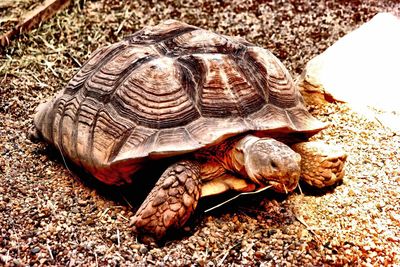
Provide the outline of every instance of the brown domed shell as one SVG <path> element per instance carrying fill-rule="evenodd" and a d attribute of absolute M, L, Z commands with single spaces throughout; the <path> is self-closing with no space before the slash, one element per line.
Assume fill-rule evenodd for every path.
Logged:
<path fill-rule="evenodd" d="M 40 107 L 35 119 L 35 125 L 45 139 L 60 149 L 62 153 L 106 183 L 115 184 L 130 180 L 131 174 L 137 170 L 145 159 L 166 157 L 191 152 L 218 143 L 231 136 L 250 131 L 265 134 L 275 134 L 303 133 L 310 136 L 322 129 L 324 125 L 312 117 L 305 108 L 301 97 L 285 67 L 269 51 L 254 45 L 240 38 L 224 36 L 176 21 L 170 20 L 153 27 L 147 27 L 118 43 L 98 49 L 69 83 L 54 99 Z"/>

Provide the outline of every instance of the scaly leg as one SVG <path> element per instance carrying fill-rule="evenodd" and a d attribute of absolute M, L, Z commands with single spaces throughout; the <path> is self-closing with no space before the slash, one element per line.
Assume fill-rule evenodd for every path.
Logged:
<path fill-rule="evenodd" d="M 300 179 L 313 186 L 320 188 L 332 185 L 342 180 L 345 172 L 344 170 L 344 166 L 347 156 L 342 149 L 328 145 L 318 141 L 306 142 L 298 143 L 292 146 L 292 149 L 301 155 L 301 177 Z"/>
<path fill-rule="evenodd" d="M 166 169 L 137 212 L 132 220 L 131 224 L 134 226 L 134 230 L 142 237 L 144 242 L 149 243 L 162 238 L 170 228 L 178 228 L 184 225 L 192 214 L 196 207 L 201 193 L 200 164 L 194 161 L 184 160 L 176 163 Z"/>

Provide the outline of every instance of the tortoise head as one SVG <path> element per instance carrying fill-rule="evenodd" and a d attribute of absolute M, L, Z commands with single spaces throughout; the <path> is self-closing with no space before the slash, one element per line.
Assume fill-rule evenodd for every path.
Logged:
<path fill-rule="evenodd" d="M 262 187 L 271 185 L 274 190 L 281 193 L 285 192 L 289 192 L 295 189 L 298 183 L 300 176 L 300 166 L 301 156 L 285 144 L 274 139 L 266 137 L 260 138 L 250 135 L 243 138 L 238 147 L 241 148 L 243 155 L 244 170 L 249 178 L 255 183 Z"/>

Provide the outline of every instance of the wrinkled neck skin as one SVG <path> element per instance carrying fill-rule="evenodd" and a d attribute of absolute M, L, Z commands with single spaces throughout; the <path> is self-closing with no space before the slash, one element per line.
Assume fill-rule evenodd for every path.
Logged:
<path fill-rule="evenodd" d="M 260 138 L 251 135 L 247 135 L 237 141 L 235 145 L 233 145 L 231 149 L 225 153 L 223 163 L 225 168 L 234 172 L 240 174 L 240 176 L 251 179 L 248 174 L 245 167 L 245 154 L 249 147 Z M 258 181 L 252 181 L 256 183 Z"/>
<path fill-rule="evenodd" d="M 247 134 L 247 136 L 221 144 L 214 149 L 210 151 L 208 150 L 200 152 L 197 156 L 203 163 L 201 169 L 201 176 L 203 181 L 208 181 L 216 178 L 228 172 L 232 173 L 239 177 L 249 179 L 245 167 L 244 151 L 248 146 L 256 141 L 258 138 Z"/>

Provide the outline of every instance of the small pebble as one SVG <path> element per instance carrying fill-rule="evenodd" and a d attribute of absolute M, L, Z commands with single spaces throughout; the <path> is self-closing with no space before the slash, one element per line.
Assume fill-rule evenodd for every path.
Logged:
<path fill-rule="evenodd" d="M 141 254 L 146 254 L 148 251 L 147 247 L 143 245 L 141 245 L 139 251 Z"/>
<path fill-rule="evenodd" d="M 35 247 L 31 249 L 31 253 L 34 254 L 38 253 L 40 250 L 40 248 L 39 247 Z"/>

